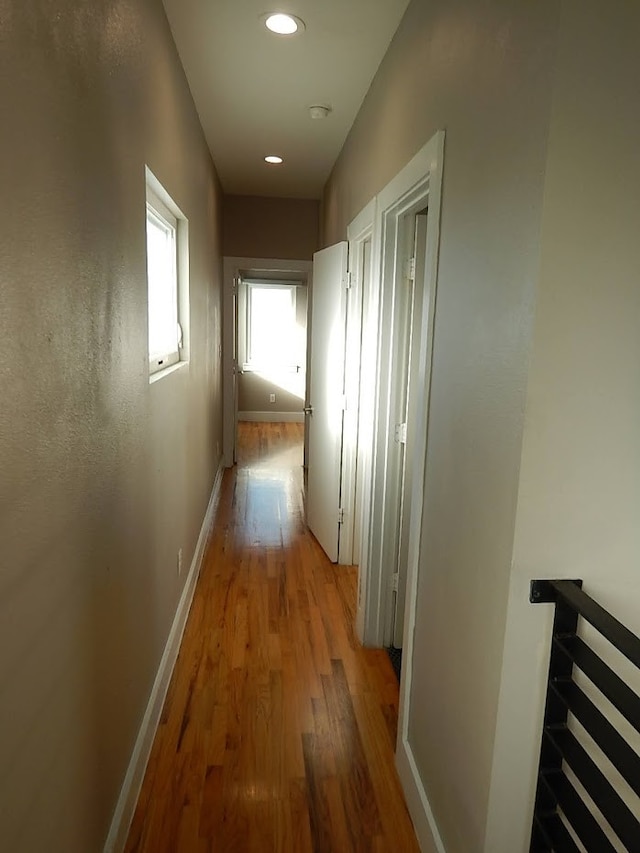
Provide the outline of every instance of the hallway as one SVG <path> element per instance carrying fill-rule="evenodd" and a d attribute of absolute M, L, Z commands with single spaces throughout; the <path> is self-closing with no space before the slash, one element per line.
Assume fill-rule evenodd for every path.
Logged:
<path fill-rule="evenodd" d="M 304 525 L 302 482 L 302 424 L 240 423 L 239 464 L 225 473 L 219 507 L 126 847 L 127 853 L 203 853 L 209 851 L 248 853 L 347 853 L 351 851 L 418 851 L 393 763 L 399 688 L 385 652 L 360 648 L 353 632 L 357 570 L 331 565 Z"/>

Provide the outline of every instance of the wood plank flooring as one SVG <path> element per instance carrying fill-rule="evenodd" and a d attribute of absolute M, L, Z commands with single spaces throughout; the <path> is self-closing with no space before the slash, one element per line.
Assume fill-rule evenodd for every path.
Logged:
<path fill-rule="evenodd" d="M 225 474 L 220 505 L 126 846 L 127 853 L 352 853 L 411 853 L 419 850 L 393 763 L 399 687 L 385 652 L 361 648 L 354 635 L 357 569 L 332 566 L 304 525 L 302 490 L 302 425 L 241 423 L 239 465 Z"/>

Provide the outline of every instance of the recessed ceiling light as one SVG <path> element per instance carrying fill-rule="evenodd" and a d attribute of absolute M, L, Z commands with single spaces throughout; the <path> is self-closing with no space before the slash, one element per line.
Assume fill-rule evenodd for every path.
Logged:
<path fill-rule="evenodd" d="M 264 20 L 266 27 L 271 31 L 277 34 L 284 35 L 291 35 L 304 30 L 304 22 L 300 19 L 292 15 L 283 13 L 273 13 L 267 15 Z"/>
<path fill-rule="evenodd" d="M 283 162 L 283 158 L 279 156 L 275 155 L 267 155 L 269 156 L 265 156 L 264 160 L 268 163 L 273 164 L 280 164 Z"/>

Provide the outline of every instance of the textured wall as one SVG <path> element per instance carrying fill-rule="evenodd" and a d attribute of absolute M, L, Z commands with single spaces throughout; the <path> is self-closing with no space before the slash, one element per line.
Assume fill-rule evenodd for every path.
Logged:
<path fill-rule="evenodd" d="M 0 847 L 15 853 L 87 853 L 101 849 L 186 574 L 178 578 L 175 559 L 180 546 L 189 567 L 220 455 L 220 197 L 215 174 L 159 0 L 30 0 L 0 0 L 0 196 L 0 377 L 3 401 L 0 419 Z M 191 321 L 191 366 L 149 386 L 147 359 L 144 164 L 158 176 L 190 221 Z"/>
<path fill-rule="evenodd" d="M 310 199 L 267 198 L 250 196 L 224 196 L 224 208 L 223 254 L 227 256 L 300 260 L 311 260 L 314 252 L 318 249 L 319 211 L 320 205 L 318 201 Z"/>
<path fill-rule="evenodd" d="M 449 853 L 478 853 L 484 846 L 513 543 L 527 373 L 540 246 L 540 229 L 558 1 L 514 4 L 505 0 L 413 0 L 371 87 L 326 188 L 323 200 L 323 245 L 344 238 L 347 224 L 439 128 L 446 131 L 438 288 L 435 323 L 426 480 L 409 736 L 416 762 Z M 514 853 L 495 849 L 486 853 Z"/>

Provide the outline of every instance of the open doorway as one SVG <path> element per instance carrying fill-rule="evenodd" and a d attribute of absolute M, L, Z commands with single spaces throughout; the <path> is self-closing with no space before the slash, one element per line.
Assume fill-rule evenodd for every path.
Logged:
<path fill-rule="evenodd" d="M 417 421 L 415 414 L 421 389 L 417 386 L 417 370 L 416 357 L 423 330 L 420 324 L 426 254 L 426 236 L 428 220 L 428 206 L 416 211 L 421 201 L 399 219 L 397 269 L 397 283 L 394 291 L 391 360 L 391 393 L 389 401 L 389 415 L 393 428 L 393 444 L 389 445 L 387 491 L 388 509 L 387 516 L 389 532 L 386 542 L 386 563 L 392 580 L 387 583 L 384 624 L 384 645 L 388 648 L 398 674 L 400 676 L 408 566 L 409 537 L 414 478 L 422 473 L 414 469 Z"/>
<path fill-rule="evenodd" d="M 367 544 L 367 575 L 363 638 L 368 645 L 380 645 L 391 640 L 401 640 L 403 652 L 396 764 L 411 814 L 427 838 L 429 818 L 428 802 L 409 739 L 409 719 L 413 698 L 414 632 L 419 571 L 429 571 L 420 561 L 423 529 L 425 482 L 428 475 L 429 409 L 434 338 L 441 199 L 444 152 L 444 132 L 437 133 L 378 195 L 374 243 L 379 261 L 379 339 L 373 470 Z"/>
<path fill-rule="evenodd" d="M 311 261 L 224 257 L 223 338 L 222 358 L 224 387 L 223 448 L 225 466 L 230 467 L 237 461 L 237 420 L 256 421 L 303 422 L 307 369 L 307 337 L 308 291 L 311 287 L 312 265 Z"/>
<path fill-rule="evenodd" d="M 401 710 L 410 697 L 412 646 L 425 479 L 432 347 L 436 289 L 441 185 L 444 134 L 438 133 L 378 196 L 373 243 L 377 301 L 376 402 L 373 420 L 372 473 L 362 551 L 361 571 L 366 583 L 359 617 L 360 635 L 366 645 L 402 647 L 404 655 L 401 688 Z M 406 733 L 403 727 L 399 730 L 399 749 L 406 747 Z"/>

